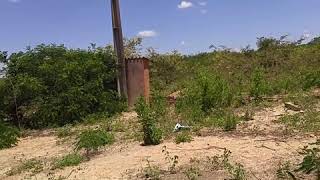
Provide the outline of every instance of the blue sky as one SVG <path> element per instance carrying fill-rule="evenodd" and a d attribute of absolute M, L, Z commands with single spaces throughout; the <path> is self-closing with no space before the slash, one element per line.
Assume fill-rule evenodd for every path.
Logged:
<path fill-rule="evenodd" d="M 188 54 L 207 50 L 211 44 L 222 45 L 237 49 L 244 47 L 249 44 L 254 46 L 257 37 L 266 36 L 277 36 L 288 34 L 293 38 L 297 38 L 304 34 L 310 38 L 320 34 L 320 0 L 185 0 L 120 0 L 121 6 L 124 36 L 133 37 L 138 35 L 145 36 L 144 47 L 152 46 L 162 52 L 171 51 L 175 49 Z M 112 42 L 112 37 L 110 11 L 110 0 L 0 0 L 0 15 L 1 19 L 0 38 L 0 50 L 6 50 L 10 52 L 24 50 L 26 46 L 47 43 L 64 44 L 68 47 L 77 48 L 87 48 L 91 42 L 101 46 Z"/>

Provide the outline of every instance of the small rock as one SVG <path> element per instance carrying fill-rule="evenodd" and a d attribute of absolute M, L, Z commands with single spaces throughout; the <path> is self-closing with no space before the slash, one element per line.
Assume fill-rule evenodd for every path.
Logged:
<path fill-rule="evenodd" d="M 293 111 L 301 111 L 301 108 L 297 105 L 293 104 L 295 103 L 290 102 L 286 102 L 285 105 L 286 108 Z"/>

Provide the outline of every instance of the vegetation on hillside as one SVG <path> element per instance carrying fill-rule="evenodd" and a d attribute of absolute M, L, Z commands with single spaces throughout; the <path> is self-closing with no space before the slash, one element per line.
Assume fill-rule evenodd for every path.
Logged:
<path fill-rule="evenodd" d="M 150 105 L 141 104 L 137 108 L 143 128 L 149 139 L 146 144 L 159 144 L 162 137 L 160 133 L 165 137 L 172 132 L 172 119 L 197 126 L 210 126 L 219 127 L 227 131 L 234 130 L 241 119 L 233 114 L 232 109 L 251 103 L 259 103 L 266 96 L 306 91 L 314 87 L 320 87 L 320 48 L 319 37 L 306 44 L 303 39 L 295 41 L 288 41 L 286 36 L 278 38 L 258 38 L 257 49 L 247 47 L 238 52 L 225 48 L 217 48 L 211 45 L 212 52 L 203 53 L 185 56 L 176 51 L 161 55 L 151 48 L 147 50 L 147 55 L 151 61 L 151 84 L 153 96 Z M 0 79 L 0 121 L 4 124 L 18 127 L 35 129 L 51 127 L 60 127 L 77 122 L 81 122 L 88 117 L 92 117 L 96 114 L 104 114 L 104 116 L 111 116 L 125 109 L 125 102 L 116 94 L 116 65 L 112 47 L 98 48 L 93 45 L 86 50 L 76 49 L 69 49 L 63 46 L 53 45 L 40 45 L 33 48 L 29 48 L 24 52 L 19 52 L 9 55 L 5 52 L 0 51 L 0 60 L 5 66 Z M 141 39 L 126 40 L 126 57 L 139 56 L 141 48 Z M 174 109 L 167 109 L 165 100 L 166 96 L 174 92 L 180 92 Z M 12 140 L 11 146 L 16 143 Z"/>

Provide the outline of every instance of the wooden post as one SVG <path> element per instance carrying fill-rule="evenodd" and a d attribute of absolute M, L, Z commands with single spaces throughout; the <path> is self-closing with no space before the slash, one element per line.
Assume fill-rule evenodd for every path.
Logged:
<path fill-rule="evenodd" d="M 127 86 L 126 71 L 126 66 L 124 54 L 124 49 L 123 38 L 121 22 L 120 9 L 120 5 L 119 0 L 111 0 L 112 18 L 113 29 L 114 45 L 117 57 L 118 73 L 117 83 L 118 85 L 118 93 L 123 97 L 128 98 Z"/>

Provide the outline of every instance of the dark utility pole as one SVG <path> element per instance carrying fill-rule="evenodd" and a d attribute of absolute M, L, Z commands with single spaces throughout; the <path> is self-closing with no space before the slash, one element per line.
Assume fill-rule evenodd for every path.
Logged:
<path fill-rule="evenodd" d="M 117 57 L 118 73 L 118 77 L 117 81 L 118 85 L 118 91 L 121 96 L 126 98 L 128 97 L 127 90 L 127 89 L 126 66 L 124 54 L 124 50 L 123 37 L 121 23 L 120 9 L 120 5 L 119 0 L 111 0 L 112 16 L 113 30 L 114 42 L 114 46 L 116 53 Z"/>

